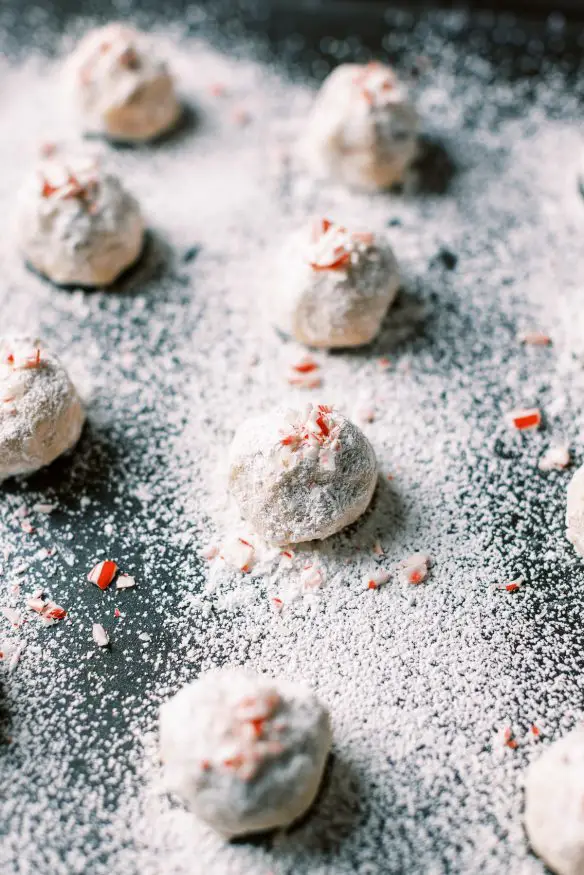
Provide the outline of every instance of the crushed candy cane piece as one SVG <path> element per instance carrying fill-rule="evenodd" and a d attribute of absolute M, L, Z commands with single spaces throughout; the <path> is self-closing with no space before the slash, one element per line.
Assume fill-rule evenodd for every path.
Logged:
<path fill-rule="evenodd" d="M 518 747 L 518 741 L 514 738 L 512 730 L 510 727 L 506 727 L 503 731 L 503 744 L 507 747 L 513 750 Z"/>
<path fill-rule="evenodd" d="M 100 647 L 105 647 L 109 645 L 110 641 L 109 636 L 104 627 L 100 624 L 94 623 L 92 626 L 92 637 L 96 644 Z"/>
<path fill-rule="evenodd" d="M 21 640 L 16 646 L 12 654 L 8 666 L 8 670 L 10 674 L 15 670 L 19 663 L 23 652 L 26 646 L 26 642 Z"/>
<path fill-rule="evenodd" d="M 119 618 L 122 616 L 120 611 L 119 608 L 116 607 L 114 610 L 114 616 L 115 618 Z"/>
<path fill-rule="evenodd" d="M 230 565 L 245 573 L 250 572 L 253 566 L 255 558 L 255 549 L 249 542 L 239 537 L 235 536 L 227 539 L 223 544 L 221 550 L 221 558 Z"/>
<path fill-rule="evenodd" d="M 311 268 L 315 271 L 347 270 L 353 264 L 359 261 L 363 254 L 374 245 L 375 237 L 371 232 L 352 232 L 324 217 L 313 224 L 308 261 Z"/>
<path fill-rule="evenodd" d="M 44 623 L 48 625 L 52 624 L 63 619 L 67 616 L 67 611 L 55 603 L 50 600 L 46 600 L 37 594 L 27 600 L 27 606 L 32 610 L 39 614 Z"/>
<path fill-rule="evenodd" d="M 23 519 L 20 523 L 20 527 L 25 534 L 31 534 L 35 532 L 35 528 L 27 519 Z"/>
<path fill-rule="evenodd" d="M 541 471 L 562 470 L 566 468 L 570 465 L 571 460 L 569 448 L 563 445 L 550 446 L 538 461 L 538 467 Z"/>
<path fill-rule="evenodd" d="M 276 610 L 280 610 L 283 608 L 284 604 L 283 600 L 278 597 L 274 597 L 270 599 L 273 606 Z"/>
<path fill-rule="evenodd" d="M 385 357 L 380 357 L 382 358 L 379 358 L 377 363 L 378 363 L 379 368 L 383 370 L 386 370 L 392 367 L 392 363 L 389 359 Z"/>
<path fill-rule="evenodd" d="M 428 575 L 430 559 L 427 555 L 420 553 L 416 553 L 400 563 L 399 568 L 399 577 L 402 582 L 417 585 L 425 581 Z"/>
<path fill-rule="evenodd" d="M 291 365 L 291 370 L 303 374 L 310 373 L 314 371 L 319 369 L 319 365 L 313 358 L 309 356 L 305 356 L 297 363 Z"/>
<path fill-rule="evenodd" d="M 113 561 L 109 560 L 104 560 L 95 565 L 89 573 L 87 579 L 104 591 L 112 582 L 117 572 L 118 568 L 117 564 Z"/>
<path fill-rule="evenodd" d="M 541 411 L 537 408 L 527 408 L 525 409 L 515 409 L 508 414 L 511 423 L 516 430 L 525 430 L 537 428 L 541 425 Z"/>
<path fill-rule="evenodd" d="M 353 78 L 353 83 L 360 91 L 362 97 L 371 109 L 389 105 L 398 99 L 399 92 L 395 75 L 391 69 L 377 61 L 372 61 L 362 66 L 359 73 Z"/>
<path fill-rule="evenodd" d="M 219 551 L 219 546 L 215 544 L 209 544 L 201 550 L 201 556 L 205 559 L 209 561 L 213 559 L 218 555 Z"/>
<path fill-rule="evenodd" d="M 32 508 L 33 511 L 38 513 L 49 514 L 53 512 L 57 508 L 57 504 L 41 503 L 35 503 Z"/>
<path fill-rule="evenodd" d="M 533 724 L 530 728 L 530 730 L 532 737 L 536 738 L 536 739 L 540 737 L 541 733 L 540 729 L 536 726 L 538 725 Z"/>
<path fill-rule="evenodd" d="M 519 590 L 524 583 L 524 578 L 521 576 L 513 580 L 499 584 L 495 585 L 497 589 L 502 590 L 509 592 L 515 592 Z"/>
<path fill-rule="evenodd" d="M 126 589 L 134 587 L 136 584 L 135 579 L 133 576 L 125 574 L 120 574 L 116 582 L 116 589 Z"/>
<path fill-rule="evenodd" d="M 521 333 L 518 337 L 519 342 L 526 345 L 543 346 L 549 346 L 552 342 L 551 337 L 541 332 L 535 331 Z"/>
<path fill-rule="evenodd" d="M 22 616 L 20 612 L 7 606 L 0 608 L 0 611 L 4 616 L 11 624 L 15 629 L 22 625 Z"/>
<path fill-rule="evenodd" d="M 318 566 L 311 564 L 307 564 L 302 571 L 300 575 L 300 580 L 301 588 L 305 591 L 309 591 L 317 589 L 323 585 L 324 579 L 323 572 Z"/>
<path fill-rule="evenodd" d="M 375 590 L 384 584 L 388 582 L 391 576 L 387 570 L 375 569 L 370 573 L 365 575 L 363 582 L 364 585 L 367 590 Z"/>

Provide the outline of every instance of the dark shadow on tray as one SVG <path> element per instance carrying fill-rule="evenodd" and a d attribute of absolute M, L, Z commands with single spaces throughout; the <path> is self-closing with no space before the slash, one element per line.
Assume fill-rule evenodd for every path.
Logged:
<path fill-rule="evenodd" d="M 202 125 L 202 116 L 191 103 L 182 102 L 180 115 L 172 126 L 153 138 L 145 141 L 129 141 L 112 139 L 99 134 L 86 134 L 84 139 L 105 142 L 115 150 L 123 151 L 154 150 L 165 147 L 169 144 L 178 142 L 193 135 Z"/>
<path fill-rule="evenodd" d="M 307 544 L 311 549 L 318 549 L 323 555 L 330 552 L 339 557 L 348 556 L 354 558 L 356 549 L 373 556 L 373 549 L 378 541 L 393 536 L 403 528 L 405 520 L 405 510 L 401 496 L 388 476 L 391 472 L 379 472 L 376 488 L 369 506 L 363 515 L 354 523 L 332 537 L 321 542 L 312 541 Z"/>
<path fill-rule="evenodd" d="M 107 291 L 116 294 L 130 295 L 143 290 L 144 286 L 159 279 L 164 275 L 171 260 L 171 249 L 167 242 L 154 231 L 147 229 L 144 236 L 144 243 L 138 260 L 130 266 L 109 286 L 84 286 L 80 284 L 60 284 L 52 282 L 48 277 L 38 271 L 27 261 L 27 268 L 44 282 L 65 292 L 82 291 L 88 294 Z"/>
<path fill-rule="evenodd" d="M 361 820 L 361 793 L 359 780 L 352 764 L 332 753 L 328 759 L 322 781 L 317 795 L 309 810 L 290 827 L 286 831 L 287 835 L 294 836 L 298 842 L 311 851 L 322 853 L 327 853 L 338 848 L 339 844 L 351 834 Z M 271 847 L 275 838 L 283 831 L 273 830 L 266 833 L 259 833 L 231 839 L 231 845 L 250 844 L 257 846 Z M 280 848 L 284 854 L 286 848 Z"/>
<path fill-rule="evenodd" d="M 428 304 L 409 287 L 404 285 L 400 288 L 396 300 L 388 310 L 384 318 L 378 334 L 370 343 L 362 346 L 330 349 L 327 353 L 332 356 L 350 356 L 355 358 L 374 359 L 387 355 L 395 355 L 396 351 L 402 352 L 412 343 L 418 341 L 424 337 L 426 319 L 428 312 Z M 290 340 L 285 335 L 279 334 L 283 340 Z M 397 363 L 392 359 L 392 369 Z"/>
<path fill-rule="evenodd" d="M 120 448 L 112 443 L 102 432 L 97 432 L 90 422 L 86 422 L 78 444 L 68 453 L 62 455 L 52 463 L 27 477 L 11 478 L 2 483 L 2 494 L 25 495 L 28 490 L 48 495 L 57 502 L 60 509 L 64 509 L 70 506 L 77 507 L 81 495 L 91 494 L 95 497 L 102 497 L 108 504 L 111 496 L 111 483 L 116 474 Z"/>
<path fill-rule="evenodd" d="M 446 194 L 457 171 L 457 168 L 451 155 L 445 144 L 436 137 L 428 135 L 422 135 L 419 140 L 419 147 L 418 156 L 411 169 L 416 173 L 415 186 L 415 194 L 424 195 L 442 195 Z"/>
<path fill-rule="evenodd" d="M 6 694 L 2 684 L 0 681 L 0 756 L 1 754 L 2 746 L 10 742 L 10 736 L 9 732 L 10 722 L 10 714 Z"/>

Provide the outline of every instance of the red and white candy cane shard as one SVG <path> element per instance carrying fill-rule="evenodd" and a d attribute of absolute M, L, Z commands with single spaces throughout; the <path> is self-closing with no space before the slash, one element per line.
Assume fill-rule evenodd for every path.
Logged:
<path fill-rule="evenodd" d="M 120 574 L 116 582 L 116 589 L 124 589 L 133 588 L 136 584 L 135 578 L 133 576 L 125 574 Z"/>
<path fill-rule="evenodd" d="M 388 571 L 380 569 L 374 569 L 373 571 L 365 575 L 363 581 L 364 585 L 367 590 L 376 590 L 389 581 L 391 575 Z"/>
<path fill-rule="evenodd" d="M 105 590 L 112 582 L 118 569 L 117 565 L 114 561 L 106 560 L 95 565 L 88 575 L 88 580 L 98 586 L 100 589 Z"/>
<path fill-rule="evenodd" d="M 552 446 L 547 450 L 539 460 L 538 464 L 538 468 L 543 471 L 562 470 L 568 467 L 571 461 L 570 452 L 569 448 L 565 446 Z"/>
<path fill-rule="evenodd" d="M 93 623 L 92 628 L 92 636 L 95 643 L 100 647 L 105 647 L 109 645 L 110 641 L 109 636 L 102 624 Z"/>
<path fill-rule="evenodd" d="M 518 336 L 519 342 L 526 345 L 543 346 L 549 346 L 552 342 L 551 337 L 542 332 L 534 331 L 526 332 Z"/>
<path fill-rule="evenodd" d="M 540 410 L 537 408 L 526 408 L 522 409 L 515 409 L 509 413 L 509 418 L 514 428 L 518 430 L 526 430 L 538 428 L 540 426 L 542 419 Z"/>

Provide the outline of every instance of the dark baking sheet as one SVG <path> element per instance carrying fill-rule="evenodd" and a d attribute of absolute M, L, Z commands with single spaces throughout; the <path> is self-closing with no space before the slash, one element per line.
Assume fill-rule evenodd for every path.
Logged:
<path fill-rule="evenodd" d="M 68 714 L 82 702 L 87 716 L 87 734 L 69 738 L 69 760 L 63 763 L 63 781 L 57 806 L 61 813 L 49 830 L 39 823 L 42 844 L 33 855 L 39 875 L 51 875 L 55 872 L 106 872 L 112 849 L 102 845 L 104 825 L 93 818 L 90 799 L 93 782 L 103 782 L 108 768 L 95 777 L 84 766 L 86 747 L 102 748 L 104 765 L 111 756 L 127 761 L 128 774 L 134 770 L 135 745 L 128 735 L 129 711 L 101 710 L 101 700 L 157 697 L 156 679 L 138 658 L 127 660 L 127 652 L 141 653 L 142 643 L 136 636 L 146 630 L 155 638 L 159 662 L 173 661 L 173 635 L 160 616 L 129 597 L 122 601 L 128 620 L 121 641 L 87 672 L 79 671 L 74 689 L 69 686 L 53 697 L 54 707 L 62 711 L 62 732 L 67 734 Z M 405 35 L 390 59 L 414 67 L 424 44 L 419 35 L 420 17 L 411 10 L 382 11 L 377 4 L 304 4 L 301 16 L 295 4 L 284 4 L 276 11 L 270 4 L 254 3 L 235 13 L 230 5 L 216 4 L 203 29 L 220 47 L 253 35 L 256 53 L 321 78 L 334 60 L 323 51 L 322 36 L 357 34 L 353 55 L 358 61 L 382 53 L 382 35 L 389 28 Z M 145 481 L 156 476 L 156 446 L 166 435 L 148 435 L 152 450 L 141 459 L 144 445 L 121 427 L 106 430 L 91 424 L 85 432 L 73 467 L 67 460 L 32 478 L 26 488 L 11 483 L 3 487 L 5 496 L 20 496 L 30 490 L 54 495 L 63 509 L 74 508 L 80 521 L 73 540 L 78 572 L 91 566 L 92 558 L 103 553 L 124 557 L 124 569 L 143 577 L 142 551 L 120 536 L 95 542 L 96 519 L 85 519 L 76 502 L 80 490 L 89 491 L 112 522 L 114 532 L 122 532 L 129 515 L 142 513 L 124 493 L 124 470 L 129 463 L 142 472 Z M 451 37 L 463 65 L 466 45 L 495 63 L 497 81 L 521 78 L 527 82 L 523 99 L 530 101 L 530 80 L 536 81 L 542 67 L 556 64 L 577 96 L 583 92 L 580 71 L 582 34 L 577 24 L 559 17 L 538 19 L 531 3 L 529 20 L 507 14 L 476 13 L 459 20 L 438 12 L 421 13 L 435 30 Z M 0 750 L 0 841 L 11 830 L 29 836 L 36 831 L 26 824 L 26 801 L 11 799 L 10 788 L 1 780 L 4 757 L 12 767 L 30 768 L 30 758 L 24 749 L 36 744 L 40 759 L 50 743 L 27 709 L 29 725 L 19 718 L 27 691 L 18 685 L 17 675 L 8 688 L 0 690 L 3 733 L 7 742 L 13 733 L 19 742 Z M 508 630 L 509 650 L 520 654 L 543 632 L 543 614 L 546 628 L 557 630 L 556 653 L 559 662 L 581 642 L 580 619 L 564 600 L 558 601 L 545 589 L 540 589 L 518 610 L 529 629 L 526 635 L 518 628 Z M 407 827 L 407 852 L 390 859 L 383 850 L 364 872 L 421 873 L 416 840 L 416 825 L 431 817 L 431 803 L 426 811 L 421 809 Z M 506 506 L 501 508 L 498 532 L 492 538 L 537 540 L 539 529 L 548 523 L 545 510 L 534 503 L 526 512 L 528 523 L 518 531 L 519 517 Z M 47 644 L 54 656 L 38 674 L 37 687 L 54 689 L 59 684 L 58 659 L 73 661 L 87 648 L 56 634 Z M 451 835 L 435 834 L 435 872 L 457 872 L 457 843 L 463 841 L 464 816 L 459 824 L 453 824 Z M 18 39 L 24 53 L 30 31 L 30 9 L 5 0 L 0 11 L 0 25 Z M 470 350 L 452 348 L 437 337 L 427 339 L 445 373 L 472 357 Z M 59 33 L 71 16 L 64 4 L 46 3 L 40 13 L 46 34 Z M 180 3 L 165 3 L 163 15 L 155 2 L 134 4 L 140 18 L 164 21 L 183 7 Z M 450 170 L 447 160 L 431 164 L 428 174 L 428 189 L 439 192 L 447 186 Z M 42 767 L 31 770 L 29 800 L 52 799 L 52 787 L 42 785 Z M 84 830 L 86 855 L 81 861 L 68 859 L 67 832 Z M 174 288 L 188 288 L 194 279 L 178 258 L 168 279 Z M 502 476 L 515 477 L 519 487 L 523 476 L 514 469 L 513 451 L 501 443 Z M 83 13 L 113 18 L 117 12 L 115 4 L 104 3 L 86 6 Z M 30 871 L 27 863 L 10 858 L 2 875 L 22 875 Z M 125 789 L 109 785 L 107 792 L 109 814 L 115 819 L 118 795 Z M 81 587 L 75 596 L 80 609 L 91 607 L 94 593 Z M 165 539 L 166 565 L 170 568 L 182 549 Z M 335 872 L 335 847 L 323 847 L 319 858 Z M 49 521 L 52 542 L 59 542 L 59 513 Z M 477 491 L 484 487 L 488 472 L 478 468 L 473 476 Z M 88 808 L 80 810 L 70 800 L 79 800 L 79 787 L 85 787 Z M 215 625 L 214 654 L 221 654 L 221 628 Z M 170 579 L 168 597 L 178 607 L 183 594 L 172 591 Z M 165 403 L 154 391 L 145 404 Z M 396 800 L 391 817 L 406 816 Z M 359 820 L 358 812 L 344 812 L 346 821 Z M 185 678 L 195 673 L 196 665 L 183 672 Z M 104 357 L 110 360 L 115 351 L 104 349 Z M 300 40 L 289 40 L 291 30 L 300 35 Z M 62 543 L 63 555 L 73 545 Z M 461 315 L 457 330 L 466 328 Z M 344 829 L 339 825 L 339 843 Z"/>

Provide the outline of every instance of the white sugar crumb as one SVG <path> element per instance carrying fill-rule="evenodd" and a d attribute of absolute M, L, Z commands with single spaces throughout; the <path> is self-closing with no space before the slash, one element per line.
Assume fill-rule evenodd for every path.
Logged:
<path fill-rule="evenodd" d="M 444 143 L 457 170 L 443 194 L 410 179 L 403 196 L 371 197 L 315 186 L 274 152 L 291 151 L 313 92 L 252 60 L 224 56 L 201 40 L 184 38 L 185 23 L 161 35 L 182 94 L 198 111 L 198 125 L 147 150 L 99 148 L 142 205 L 152 235 L 144 262 L 111 293 L 60 292 L 26 271 L 14 247 L 11 206 L 17 185 L 45 141 L 76 142 L 77 132 L 58 98 L 55 67 L 39 50 L 56 51 L 40 7 L 27 15 L 39 49 L 1 62 L 0 112 L 11 133 L 0 140 L 2 307 L 5 329 L 41 335 L 60 357 L 87 402 L 88 424 L 74 455 L 23 483 L 6 483 L 0 508 L 1 547 L 0 606 L 27 618 L 18 628 L 0 614 L 0 788 L 0 864 L 1 875 L 85 873 L 90 862 L 92 875 L 193 875 L 193 865 L 206 875 L 367 875 L 409 872 L 543 875 L 544 867 L 528 850 L 521 822 L 523 769 L 542 747 L 582 720 L 584 566 L 564 536 L 565 493 L 570 471 L 541 472 L 537 462 L 552 444 L 571 447 L 575 466 L 582 463 L 584 376 L 582 301 L 584 203 L 576 188 L 581 153 L 580 106 L 558 65 L 539 77 L 504 83 L 484 58 L 429 30 L 426 16 L 411 36 L 413 54 L 428 54 L 435 65 L 415 89 L 424 130 Z M 257 842 L 226 845 L 163 793 L 157 760 L 156 721 L 159 704 L 200 672 L 227 662 L 309 683 L 332 713 L 334 754 L 315 810 L 295 830 Z M 375 450 L 381 475 L 370 510 L 350 529 L 319 545 L 299 544 L 289 557 L 251 537 L 255 562 L 248 573 L 199 552 L 241 530 L 241 521 L 225 495 L 225 451 L 240 421 L 283 404 L 295 410 L 310 402 L 335 405 L 343 413 L 374 407 L 359 423 Z M 270 245 L 314 214 L 385 234 L 399 261 L 404 285 L 378 340 L 358 353 L 318 354 L 318 389 L 287 384 L 288 367 L 308 352 L 266 330 L 257 313 L 255 293 Z M 102 556 L 111 556 L 139 582 L 135 588 L 89 586 L 86 572 Z M 40 587 L 68 616 L 47 627 L 25 604 Z M 399 578 L 399 563 L 420 552 L 431 557 L 427 579 L 416 586 Z M 545 412 L 540 430 L 510 431 L 505 414 L 519 406 Z M 363 589 L 377 562 L 393 576 L 373 593 Z M 99 651 L 90 634 L 98 620 L 111 633 L 112 648 Z M 387 52 L 401 57 L 405 34 L 387 24 Z M 554 339 L 551 346 L 516 341 L 536 326 Z M 320 569 L 319 585 L 302 588 L 307 565 Z M 30 507 L 33 533 L 23 532 L 16 511 Z M 357 46 L 336 39 L 335 56 L 343 61 Z M 495 582 L 525 580 L 517 594 L 498 590 Z M 544 739 L 525 742 L 533 725 L 546 727 Z M 250 114 L 247 127 L 232 123 L 238 107 Z M 435 18 L 456 32 L 460 18 Z M 51 515 L 33 510 L 37 504 L 58 506 Z M 194 7 L 186 24 L 198 26 Z"/>

